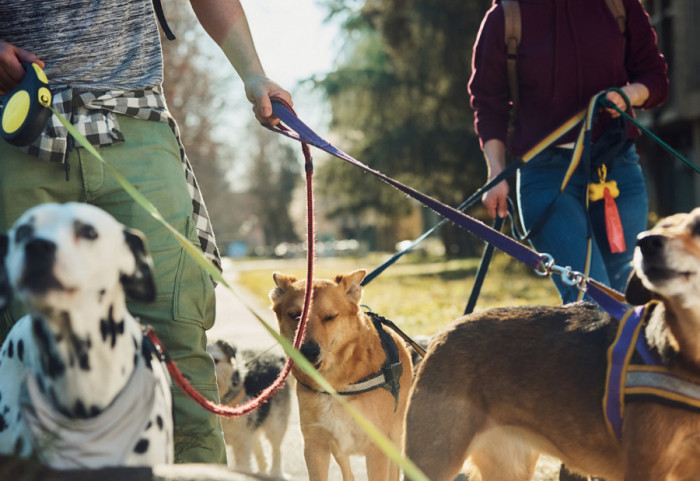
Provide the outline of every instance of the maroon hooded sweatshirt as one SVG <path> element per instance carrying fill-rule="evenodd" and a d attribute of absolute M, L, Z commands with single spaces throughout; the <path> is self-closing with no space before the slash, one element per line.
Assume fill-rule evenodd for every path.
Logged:
<path fill-rule="evenodd" d="M 603 90 L 637 82 L 647 86 L 650 96 L 641 108 L 650 108 L 665 102 L 668 92 L 667 65 L 657 46 L 656 35 L 639 0 L 623 0 L 627 18 L 626 46 L 619 28 L 604 0 L 519 0 L 522 20 L 522 34 L 517 63 L 520 100 L 510 147 L 511 155 L 520 156 L 588 104 L 592 96 Z M 495 4 L 487 13 L 482 23 L 474 48 L 469 90 L 475 115 L 475 128 L 482 144 L 491 139 L 506 141 L 510 102 L 505 60 L 504 15 L 502 6 L 495 0 Z M 592 133 L 595 139 L 611 118 L 604 113 Z M 575 129 L 559 140 L 558 144 L 574 141 L 577 133 Z M 640 134 L 637 129 L 628 124 L 628 137 L 633 138 Z"/>

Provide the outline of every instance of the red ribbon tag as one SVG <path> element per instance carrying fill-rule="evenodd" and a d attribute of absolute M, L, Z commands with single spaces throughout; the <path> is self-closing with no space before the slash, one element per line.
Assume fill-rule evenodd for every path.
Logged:
<path fill-rule="evenodd" d="M 604 190 L 605 212 L 605 219 L 607 235 L 611 252 L 614 253 L 626 252 L 626 246 L 624 238 L 624 234 L 619 214 L 616 204 L 607 186 Z"/>

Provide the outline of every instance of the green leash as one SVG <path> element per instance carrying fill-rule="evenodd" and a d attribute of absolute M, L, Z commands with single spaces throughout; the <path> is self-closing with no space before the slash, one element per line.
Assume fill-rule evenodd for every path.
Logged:
<path fill-rule="evenodd" d="M 700 174 L 700 167 L 691 162 L 665 142 L 645 127 L 635 118 L 626 112 L 617 107 L 615 104 L 604 97 L 603 97 L 598 100 L 604 107 L 614 110 L 617 112 L 647 135 L 668 152 L 679 159 L 694 170 L 695 172 Z M 612 88 L 607 91 L 614 91 L 620 94 L 623 98 L 628 106 L 630 106 L 630 101 L 620 88 Z"/>

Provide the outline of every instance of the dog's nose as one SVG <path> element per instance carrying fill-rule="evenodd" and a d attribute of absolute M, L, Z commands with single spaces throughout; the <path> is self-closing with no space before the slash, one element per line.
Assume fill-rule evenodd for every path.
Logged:
<path fill-rule="evenodd" d="M 301 346 L 300 351 L 303 356 L 310 362 L 313 364 L 317 361 L 320 354 L 320 349 L 319 345 L 315 343 L 309 342 L 310 343 L 305 343 Z"/>
<path fill-rule="evenodd" d="M 644 257 L 653 257 L 659 253 L 663 249 L 665 242 L 665 237 L 658 235 L 653 235 L 643 235 L 639 237 L 637 241 L 637 245 L 640 249 Z"/>
<path fill-rule="evenodd" d="M 25 246 L 25 253 L 28 258 L 41 259 L 45 259 L 51 257 L 55 254 L 56 250 L 56 243 L 42 239 L 35 238 L 28 242 Z"/>

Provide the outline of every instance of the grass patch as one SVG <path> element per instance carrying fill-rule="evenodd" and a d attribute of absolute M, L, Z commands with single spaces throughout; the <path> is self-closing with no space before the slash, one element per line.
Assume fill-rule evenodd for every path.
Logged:
<path fill-rule="evenodd" d="M 410 335 L 431 335 L 462 315 L 472 288 L 480 259 L 436 260 L 407 255 L 382 273 L 365 288 L 362 302 L 376 312 L 392 320 Z M 556 305 L 561 303 L 552 280 L 538 277 L 531 269 L 503 253 L 496 251 L 476 306 L 477 311 L 499 306 L 530 305 Z M 230 265 L 236 276 L 236 283 L 247 289 L 262 306 L 269 306 L 268 293 L 274 287 L 272 272 L 279 271 L 302 278 L 306 277 L 306 261 L 302 259 L 280 260 L 235 260 Z M 314 278 L 332 278 L 341 273 L 346 273 L 362 268 L 371 271 L 387 259 L 387 255 L 374 254 L 363 258 L 320 258 L 316 260 Z"/>

